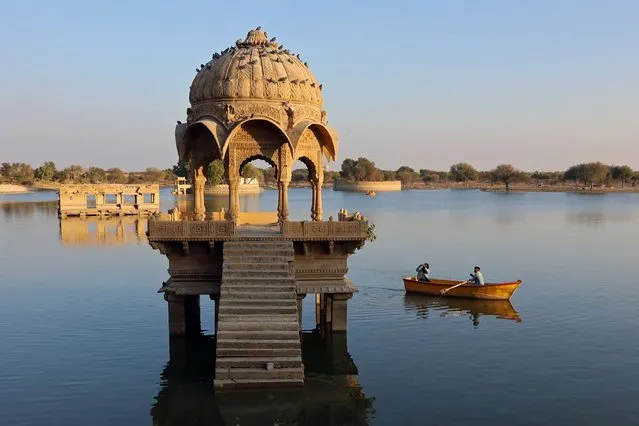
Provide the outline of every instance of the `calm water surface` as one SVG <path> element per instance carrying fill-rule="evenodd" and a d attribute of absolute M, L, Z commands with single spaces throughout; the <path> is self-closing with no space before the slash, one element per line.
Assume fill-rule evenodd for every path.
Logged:
<path fill-rule="evenodd" d="M 472 191 L 408 191 L 367 196 L 325 190 L 324 213 L 336 215 L 339 208 L 361 211 L 375 223 L 378 239 L 350 258 L 348 275 L 361 289 L 350 302 L 347 340 L 338 337 L 328 342 L 311 332 L 315 323 L 311 297 L 305 298 L 303 348 L 308 378 L 305 390 L 214 395 L 212 387 L 212 302 L 202 299 L 204 338 L 191 343 L 168 339 L 166 302 L 155 292 L 167 277 L 167 260 L 136 233 L 136 219 L 125 219 L 117 237 L 117 221 L 107 224 L 105 244 L 96 243 L 102 225 L 73 220 L 61 224 L 56 215 L 55 193 L 0 195 L 0 425 L 271 425 L 277 420 L 279 425 L 496 425 L 568 425 L 639 425 L 639 283 L 637 266 L 639 239 L 639 194 L 582 195 L 545 193 L 495 194 Z M 465 279 L 477 263 L 488 281 L 523 279 L 523 284 L 509 304 L 493 305 L 404 295 L 401 276 L 413 273 L 418 262 L 429 261 L 434 276 Z M 290 195 L 292 216 L 299 219 L 310 216 L 310 190 L 293 189 Z M 242 199 L 243 210 L 276 210 L 276 192 Z M 176 204 L 172 195 L 163 190 L 162 205 L 165 210 Z M 224 200 L 210 200 L 209 209 L 223 207 Z"/>

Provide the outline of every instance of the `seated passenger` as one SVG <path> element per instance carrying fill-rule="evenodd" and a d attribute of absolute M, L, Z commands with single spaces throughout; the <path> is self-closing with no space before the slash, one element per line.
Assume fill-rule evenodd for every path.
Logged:
<path fill-rule="evenodd" d="M 478 285 L 479 286 L 484 285 L 484 279 L 479 266 L 475 266 L 474 268 L 474 272 L 470 274 L 471 278 L 469 281 L 470 282 L 474 285 Z"/>
<path fill-rule="evenodd" d="M 429 268 L 430 268 L 428 263 L 423 263 L 416 268 L 416 272 L 418 273 L 417 278 L 420 281 L 425 282 L 429 282 L 429 276 L 430 272 Z"/>

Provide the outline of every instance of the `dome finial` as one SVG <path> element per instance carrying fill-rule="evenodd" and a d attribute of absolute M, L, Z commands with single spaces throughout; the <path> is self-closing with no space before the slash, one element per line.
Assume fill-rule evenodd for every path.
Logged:
<path fill-rule="evenodd" d="M 246 39 L 244 40 L 243 44 L 250 46 L 254 46 L 267 45 L 268 43 L 267 37 L 265 32 L 261 31 L 261 27 L 259 26 L 254 30 L 250 30 L 247 35 Z"/>

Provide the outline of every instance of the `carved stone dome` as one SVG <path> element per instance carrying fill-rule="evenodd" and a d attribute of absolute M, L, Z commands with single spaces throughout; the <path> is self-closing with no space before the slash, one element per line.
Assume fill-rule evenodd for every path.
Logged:
<path fill-rule="evenodd" d="M 281 45 L 275 42 L 275 37 L 268 41 L 267 34 L 259 28 L 249 31 L 245 40 L 238 40 L 234 46 L 213 55 L 213 59 L 200 68 L 192 83 L 189 96 L 191 105 L 209 102 L 254 100 L 286 102 L 316 106 L 321 108 L 322 100 L 320 85 L 307 66 L 298 56 L 291 53 Z"/>

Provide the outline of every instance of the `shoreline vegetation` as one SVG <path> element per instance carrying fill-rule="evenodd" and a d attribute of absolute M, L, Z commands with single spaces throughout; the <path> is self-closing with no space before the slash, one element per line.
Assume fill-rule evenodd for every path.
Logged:
<path fill-rule="evenodd" d="M 331 188 L 336 180 L 348 183 L 364 182 L 401 181 L 403 190 L 432 190 L 455 189 L 479 190 L 489 192 L 559 192 L 588 193 L 639 192 L 639 173 L 628 166 L 607 165 L 599 162 L 585 163 L 572 166 L 565 171 L 527 172 L 519 170 L 509 164 L 502 164 L 489 171 L 479 171 L 468 163 L 456 163 L 447 171 L 421 169 L 417 171 L 407 166 L 403 166 L 394 171 L 377 168 L 373 162 L 361 156 L 356 160 L 348 158 L 342 162 L 340 171 L 324 170 L 324 188 Z M 0 194 L 15 194 L 46 190 L 56 190 L 63 184 L 83 183 L 96 184 L 108 183 L 129 184 L 157 183 L 162 187 L 173 186 L 178 176 L 189 176 L 189 163 L 179 162 L 170 169 L 149 168 L 138 172 L 127 172 L 117 168 L 106 169 L 76 165 L 60 170 L 50 161 L 37 168 L 25 163 L 0 163 Z M 249 163 L 243 166 L 241 173 L 242 177 L 258 179 L 261 187 L 268 189 L 277 187 L 275 167 L 259 168 Z M 209 165 L 206 171 L 207 185 L 224 184 L 224 166 L 219 159 Z M 290 187 L 297 188 L 310 187 L 308 168 L 301 168 L 292 170 Z"/>

